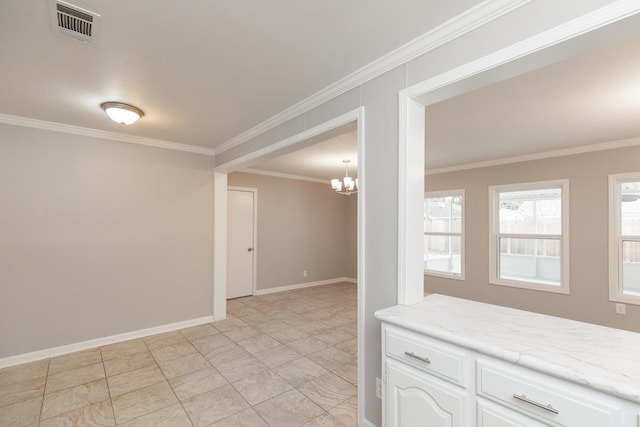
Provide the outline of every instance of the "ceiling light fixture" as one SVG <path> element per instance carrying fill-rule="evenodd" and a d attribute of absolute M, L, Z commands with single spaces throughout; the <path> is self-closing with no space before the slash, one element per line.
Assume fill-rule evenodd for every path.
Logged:
<path fill-rule="evenodd" d="M 127 125 L 135 123 L 140 118 L 144 116 L 143 111 L 136 107 L 125 103 L 117 102 L 103 102 L 101 107 L 114 122 Z"/>
<path fill-rule="evenodd" d="M 358 179 L 349 177 L 348 172 L 348 165 L 350 162 L 349 158 L 342 161 L 345 165 L 345 177 L 336 179 L 331 179 L 331 186 L 337 193 L 349 196 L 350 195 L 358 191 Z"/>

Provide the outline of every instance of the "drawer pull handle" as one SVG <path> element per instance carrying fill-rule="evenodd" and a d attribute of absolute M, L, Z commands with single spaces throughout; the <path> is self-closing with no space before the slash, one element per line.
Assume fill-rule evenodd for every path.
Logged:
<path fill-rule="evenodd" d="M 429 358 L 428 357 L 424 357 L 414 354 L 416 353 L 405 351 L 404 354 L 412 358 L 418 359 L 419 360 L 425 363 L 430 364 L 431 362 Z"/>
<path fill-rule="evenodd" d="M 524 394 L 522 395 L 513 394 L 514 398 L 524 402 L 546 410 L 555 414 L 559 414 L 559 410 L 555 409 L 551 404 L 545 405 L 529 399 Z"/>

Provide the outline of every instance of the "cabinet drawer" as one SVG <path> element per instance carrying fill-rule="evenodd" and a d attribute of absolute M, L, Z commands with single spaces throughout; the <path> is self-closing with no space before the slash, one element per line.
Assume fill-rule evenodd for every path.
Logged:
<path fill-rule="evenodd" d="M 407 331 L 390 327 L 386 327 L 386 348 L 387 356 L 393 357 L 420 370 L 425 371 L 466 388 L 466 353 L 447 346 L 435 340 Z"/>
<path fill-rule="evenodd" d="M 477 422 L 477 427 L 545 427 L 549 425 L 540 422 L 536 421 L 531 418 L 506 408 L 482 399 L 478 399 Z"/>
<path fill-rule="evenodd" d="M 570 384 L 555 379 L 544 377 L 538 373 L 534 373 L 524 368 L 510 367 L 480 359 L 477 365 L 477 394 L 537 419 L 547 422 L 551 421 L 553 425 L 563 426 L 598 427 L 618 426 L 621 415 L 621 408 L 616 402 L 606 396 L 582 390 Z"/>

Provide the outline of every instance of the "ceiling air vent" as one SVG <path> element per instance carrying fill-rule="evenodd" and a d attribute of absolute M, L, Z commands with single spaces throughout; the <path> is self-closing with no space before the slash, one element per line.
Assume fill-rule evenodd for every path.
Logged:
<path fill-rule="evenodd" d="M 56 33 L 76 39 L 90 44 L 94 39 L 99 21 L 100 15 L 74 5 L 58 0 L 53 0 L 49 2 L 52 21 L 52 25 Z"/>

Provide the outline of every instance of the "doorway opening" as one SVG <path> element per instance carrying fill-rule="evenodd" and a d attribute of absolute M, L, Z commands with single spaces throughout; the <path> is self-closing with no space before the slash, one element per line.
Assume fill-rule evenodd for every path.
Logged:
<path fill-rule="evenodd" d="M 310 336 L 322 334 L 318 339 L 327 343 L 336 342 L 315 352 L 308 353 L 315 341 L 293 343 L 293 349 L 309 360 L 303 353 L 315 354 L 315 363 L 328 370 L 327 374 L 348 389 L 345 379 L 350 379 L 356 391 L 355 395 L 345 396 L 343 403 L 352 409 L 363 408 L 364 393 L 356 393 L 363 379 L 361 358 L 364 339 L 363 328 L 363 305 L 366 280 L 364 276 L 364 208 L 363 198 L 366 193 L 366 173 L 362 160 L 364 156 L 364 108 L 360 107 L 303 132 L 259 150 L 217 166 L 214 171 L 214 320 L 227 318 L 227 305 L 231 312 L 238 312 L 234 305 L 236 300 L 227 302 L 226 288 L 227 276 L 227 189 L 229 184 L 250 187 L 246 182 L 231 181 L 230 173 L 246 170 L 257 164 L 316 144 L 332 134 L 339 134 L 349 127 L 356 129 L 357 158 L 351 161 L 358 164 L 358 192 L 349 197 L 357 211 L 356 256 L 356 271 L 357 283 L 349 285 L 332 285 L 303 288 L 298 289 L 301 295 L 312 292 L 313 304 L 320 304 L 314 312 L 332 312 L 340 317 L 339 310 L 347 305 L 329 301 L 333 290 L 348 289 L 342 294 L 352 299 L 352 318 L 349 324 L 338 325 L 340 318 L 319 318 L 303 328 L 303 333 Z M 267 293 L 262 298 L 274 302 L 286 293 Z M 329 178 L 322 186 L 334 197 L 345 198 L 331 190 Z M 323 280 L 314 280 L 313 273 L 309 268 L 308 285 L 320 285 Z M 255 246 L 257 259 L 265 258 L 260 252 L 260 239 Z M 326 324 L 324 330 L 313 330 L 324 322 L 337 323 L 333 326 Z M 356 334 L 353 340 L 342 340 L 349 331 Z M 264 193 L 259 189 L 261 196 L 261 210 L 264 205 Z M 243 307 L 246 313 L 259 307 Z M 343 172 L 342 158 L 336 162 Z M 279 336 L 282 340 L 291 339 L 295 341 L 294 337 Z M 302 347 L 295 348 L 296 344 L 309 345 L 306 349 Z M 351 360 L 346 360 L 344 355 L 350 352 Z M 363 413 L 358 410 L 358 418 L 362 419 Z M 281 329 L 276 334 L 288 334 Z M 275 328 L 279 319 L 273 319 Z M 259 285 L 256 294 L 260 295 L 261 291 Z M 298 272 L 304 277 L 305 270 Z M 338 372 L 346 367 L 346 371 Z"/>
<path fill-rule="evenodd" d="M 412 86 L 399 93 L 399 189 L 398 304 L 412 304 L 424 300 L 424 240 L 423 236 L 424 224 L 425 125 L 425 107 L 525 73 L 624 39 L 637 35 L 640 22 L 638 5 L 620 5 L 612 4 L 505 48 Z"/>

